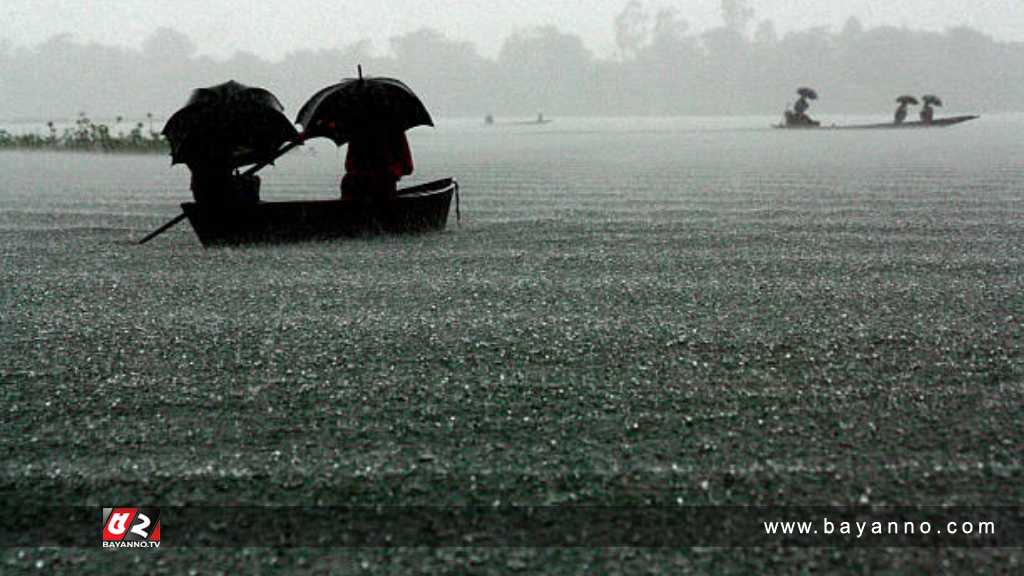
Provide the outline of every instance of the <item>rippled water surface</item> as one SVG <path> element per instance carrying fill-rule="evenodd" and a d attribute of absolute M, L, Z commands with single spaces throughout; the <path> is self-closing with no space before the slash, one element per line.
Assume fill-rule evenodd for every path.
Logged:
<path fill-rule="evenodd" d="M 502 125 L 486 126 L 475 120 L 442 120 L 436 129 L 418 128 L 410 134 L 417 168 L 414 182 L 452 175 L 461 182 L 467 227 L 507 221 L 553 218 L 584 220 L 628 218 L 642 220 L 764 219 L 780 214 L 841 222 L 868 214 L 966 219 L 986 208 L 1015 207 L 1022 184 L 1020 133 L 1024 118 L 1014 116 L 989 118 L 947 129 L 918 131 L 792 132 L 769 129 L 772 118 L 706 119 L 559 119 L 545 126 Z M 190 200 L 186 169 L 158 156 L 112 156 L 0 152 L 5 181 L 0 191 L 0 225 L 13 228 L 40 226 L 106 226 L 142 229 L 175 212 L 174 203 Z M 263 199 L 327 198 L 336 194 L 343 151 L 322 140 L 286 157 L 263 173 Z"/>
<path fill-rule="evenodd" d="M 1018 505 L 1022 501 L 1024 256 L 1024 117 L 995 116 L 947 129 L 831 132 L 771 130 L 772 118 L 696 119 L 562 119 L 540 127 L 452 119 L 411 132 L 417 182 L 453 175 L 461 184 L 462 221 L 441 234 L 204 251 L 185 223 L 141 248 L 133 242 L 178 213 L 177 203 L 190 200 L 187 171 L 164 157 L 0 152 L 0 404 L 11 433 L 0 435 L 0 484 L 22 501 L 123 502 L 126 494 L 146 494 L 161 502 L 400 504 L 902 504 Z M 807 548 L 781 559 L 759 551 L 647 552 L 613 560 L 623 571 L 715 572 L 713 560 L 751 574 L 815 559 L 826 573 L 850 568 L 932 572 L 937 556 L 928 548 L 833 554 Z M 264 200 L 336 197 L 342 156 L 331 144 L 315 142 L 263 172 Z M 1015 552 L 974 550 L 938 555 L 956 567 L 1020 565 Z M 514 561 L 532 571 L 569 571 L 574 559 L 535 550 Z M 453 570 L 461 559 L 412 551 L 395 557 L 397 564 Z M 473 560 L 497 574 L 505 568 L 506 551 L 486 550 Z M 381 562 L 384 552 L 361 551 L 366 563 Z M 317 556 L 325 572 L 343 561 Z"/>

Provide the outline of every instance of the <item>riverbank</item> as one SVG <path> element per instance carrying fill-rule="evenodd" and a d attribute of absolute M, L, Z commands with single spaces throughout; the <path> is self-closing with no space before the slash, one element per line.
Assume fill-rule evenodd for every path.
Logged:
<path fill-rule="evenodd" d="M 0 150 L 31 150 L 97 152 L 112 153 L 116 152 L 137 153 L 165 153 L 169 151 L 169 143 L 151 126 L 147 129 L 143 122 L 138 122 L 127 132 L 120 130 L 114 133 L 109 125 L 95 122 L 82 112 L 72 126 L 59 129 L 53 121 L 46 122 L 46 133 L 30 132 L 16 133 L 0 128 Z M 122 119 L 118 118 L 115 124 L 120 124 Z"/>

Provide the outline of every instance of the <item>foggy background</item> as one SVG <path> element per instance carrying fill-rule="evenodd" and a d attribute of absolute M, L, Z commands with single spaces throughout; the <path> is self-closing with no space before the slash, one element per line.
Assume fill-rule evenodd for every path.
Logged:
<path fill-rule="evenodd" d="M 127 1 L 93 6 L 92 11 L 48 12 L 67 5 L 43 0 L 7 0 L 1 11 L 9 25 L 0 35 L 0 119 L 38 121 L 68 119 L 83 111 L 95 118 L 167 116 L 183 104 L 192 88 L 232 79 L 270 89 L 281 99 L 290 117 L 318 88 L 354 74 L 358 62 L 368 75 L 399 76 L 418 92 L 435 116 L 607 115 L 778 114 L 793 100 L 797 85 L 815 86 L 821 97 L 811 114 L 860 113 L 891 115 L 896 95 L 934 93 L 943 97 L 948 113 L 987 113 L 1024 110 L 1024 43 L 1009 31 L 1020 29 L 1017 10 L 1004 2 L 981 2 L 962 13 L 949 11 L 947 2 L 909 0 L 880 11 L 878 2 L 791 2 L 784 13 L 775 1 L 714 0 L 680 3 L 631 0 L 548 3 L 563 9 L 560 13 L 526 10 L 533 2 L 510 3 L 525 15 L 503 18 L 511 10 L 506 3 L 474 33 L 457 19 L 443 26 L 437 9 L 414 8 L 408 1 L 360 11 L 349 2 L 333 4 L 318 18 L 315 5 L 299 0 L 288 9 L 336 30 L 327 37 L 319 27 L 303 31 L 262 7 L 244 6 L 232 13 L 188 0 L 172 5 Z M 389 28 L 372 24 L 389 13 L 400 32 L 383 41 L 368 36 Z M 196 27 L 167 15 L 173 11 L 210 24 Z M 783 24 L 756 12 L 755 6 L 788 16 Z M 870 18 L 844 17 L 842 11 L 866 7 Z M 839 25 L 809 26 L 826 14 Z M 255 36 L 265 39 L 260 48 L 229 49 L 250 45 Z M 173 22 L 186 30 L 164 25 L 147 28 L 150 22 Z M 124 35 L 103 27 L 120 21 Z M 468 2 L 467 14 L 481 7 Z M 49 27 L 33 28 L 48 17 Z M 263 29 L 275 17 L 278 27 Z"/>

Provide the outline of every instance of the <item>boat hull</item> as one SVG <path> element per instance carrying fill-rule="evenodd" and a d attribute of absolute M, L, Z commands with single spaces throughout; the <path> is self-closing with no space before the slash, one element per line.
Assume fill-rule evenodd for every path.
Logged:
<path fill-rule="evenodd" d="M 979 118 L 979 116 L 973 115 L 966 115 L 935 119 L 928 123 L 919 121 L 907 122 L 897 124 L 892 122 L 871 124 L 841 126 L 843 125 L 823 125 L 819 126 L 809 125 L 785 125 L 779 124 L 772 126 L 775 128 L 797 130 L 843 130 L 884 129 L 888 130 L 895 129 L 922 129 L 946 127 L 958 124 Z"/>
<path fill-rule="evenodd" d="M 452 179 L 445 179 L 399 190 L 395 201 L 385 207 L 366 204 L 350 200 L 331 200 L 264 202 L 234 207 L 230 213 L 205 208 L 195 203 L 183 203 L 182 209 L 201 243 L 206 246 L 307 241 L 363 236 L 385 233 L 399 234 L 438 231 L 445 229 L 453 195 L 457 195 L 458 184 Z"/>

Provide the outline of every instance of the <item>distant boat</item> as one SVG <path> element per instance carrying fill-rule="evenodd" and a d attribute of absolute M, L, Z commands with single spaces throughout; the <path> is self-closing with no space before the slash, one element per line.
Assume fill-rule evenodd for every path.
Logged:
<path fill-rule="evenodd" d="M 796 124 L 791 125 L 781 124 L 775 124 L 772 128 L 799 130 L 838 130 L 861 129 L 918 129 L 947 127 L 980 118 L 976 115 L 966 115 L 935 119 L 930 122 L 913 121 L 897 124 L 892 122 L 856 125 L 818 125 Z"/>
<path fill-rule="evenodd" d="M 550 119 L 540 118 L 536 118 L 538 119 L 511 122 L 511 124 L 520 125 L 546 125 L 554 121 Z"/>
<path fill-rule="evenodd" d="M 449 178 L 399 190 L 396 199 L 387 211 L 378 212 L 372 207 L 349 200 L 332 200 L 263 202 L 235 207 L 229 218 L 191 202 L 182 204 L 183 211 L 204 246 L 317 240 L 368 235 L 379 233 L 413 233 L 443 230 L 446 226 L 452 196 L 457 194 L 458 186 L 454 179 Z"/>
<path fill-rule="evenodd" d="M 547 124 L 552 121 L 548 119 L 545 119 L 543 113 L 538 113 L 535 119 L 530 121 L 523 121 L 515 122 L 515 124 L 524 125 L 540 125 Z"/>
<path fill-rule="evenodd" d="M 544 125 L 552 123 L 553 120 L 545 118 L 537 118 L 529 120 L 520 120 L 506 121 L 496 120 L 492 117 L 489 116 L 484 118 L 484 124 L 489 126 L 493 125 L 510 126 L 514 125 L 523 126 L 529 126 Z"/>

